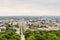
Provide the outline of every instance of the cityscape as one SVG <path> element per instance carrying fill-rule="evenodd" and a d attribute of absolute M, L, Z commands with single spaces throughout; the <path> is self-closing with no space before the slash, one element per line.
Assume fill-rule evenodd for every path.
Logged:
<path fill-rule="evenodd" d="M 60 0 L 0 0 L 0 40 L 60 40 Z"/>
<path fill-rule="evenodd" d="M 0 16 L 0 34 L 1 34 L 0 40 L 60 40 L 60 16 Z M 48 36 L 46 36 L 47 34 Z M 51 36 L 53 36 L 52 38 Z M 39 32 L 41 32 L 39 33 Z M 46 33 L 48 33 L 46 34 Z M 10 36 L 10 35 L 12 35 Z M 11 34 L 12 33 L 12 34 Z M 35 35 L 36 34 L 36 35 Z M 39 36 L 38 35 L 39 35 Z M 2 38 L 3 37 L 3 38 Z M 51 38 L 50 37 L 51 37 Z M 50 38 L 50 39 L 49 38 Z"/>

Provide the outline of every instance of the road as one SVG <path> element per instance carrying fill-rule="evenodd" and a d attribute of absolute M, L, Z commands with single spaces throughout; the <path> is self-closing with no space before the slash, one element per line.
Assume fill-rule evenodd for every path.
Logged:
<path fill-rule="evenodd" d="M 19 23 L 20 31 L 21 40 L 25 40 L 25 35 L 23 33 L 23 27 L 22 23 Z"/>
<path fill-rule="evenodd" d="M 21 40 L 25 40 L 25 35 L 24 37 L 22 26 L 21 28 Z"/>

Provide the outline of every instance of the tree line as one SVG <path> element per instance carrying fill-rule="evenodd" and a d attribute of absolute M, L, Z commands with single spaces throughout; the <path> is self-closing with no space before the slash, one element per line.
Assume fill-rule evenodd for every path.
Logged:
<path fill-rule="evenodd" d="M 24 33 L 26 40 L 60 40 L 60 30 L 52 30 L 48 31 L 44 30 L 44 31 L 41 30 L 33 31 L 28 30 L 25 32 Z"/>

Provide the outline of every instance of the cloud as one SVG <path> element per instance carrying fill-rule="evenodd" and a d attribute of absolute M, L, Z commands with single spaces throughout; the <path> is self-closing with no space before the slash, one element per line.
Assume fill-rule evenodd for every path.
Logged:
<path fill-rule="evenodd" d="M 28 15 L 29 16 L 41 16 L 45 15 L 43 16 L 50 15 L 60 15 L 60 0 L 0 0 L 0 16 L 23 16 L 21 15 L 26 16 Z"/>

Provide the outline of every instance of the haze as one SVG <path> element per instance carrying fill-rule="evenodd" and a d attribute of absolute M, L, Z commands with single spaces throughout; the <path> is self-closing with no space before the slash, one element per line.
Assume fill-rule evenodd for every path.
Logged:
<path fill-rule="evenodd" d="M 0 0 L 0 16 L 60 16 L 60 0 Z"/>

